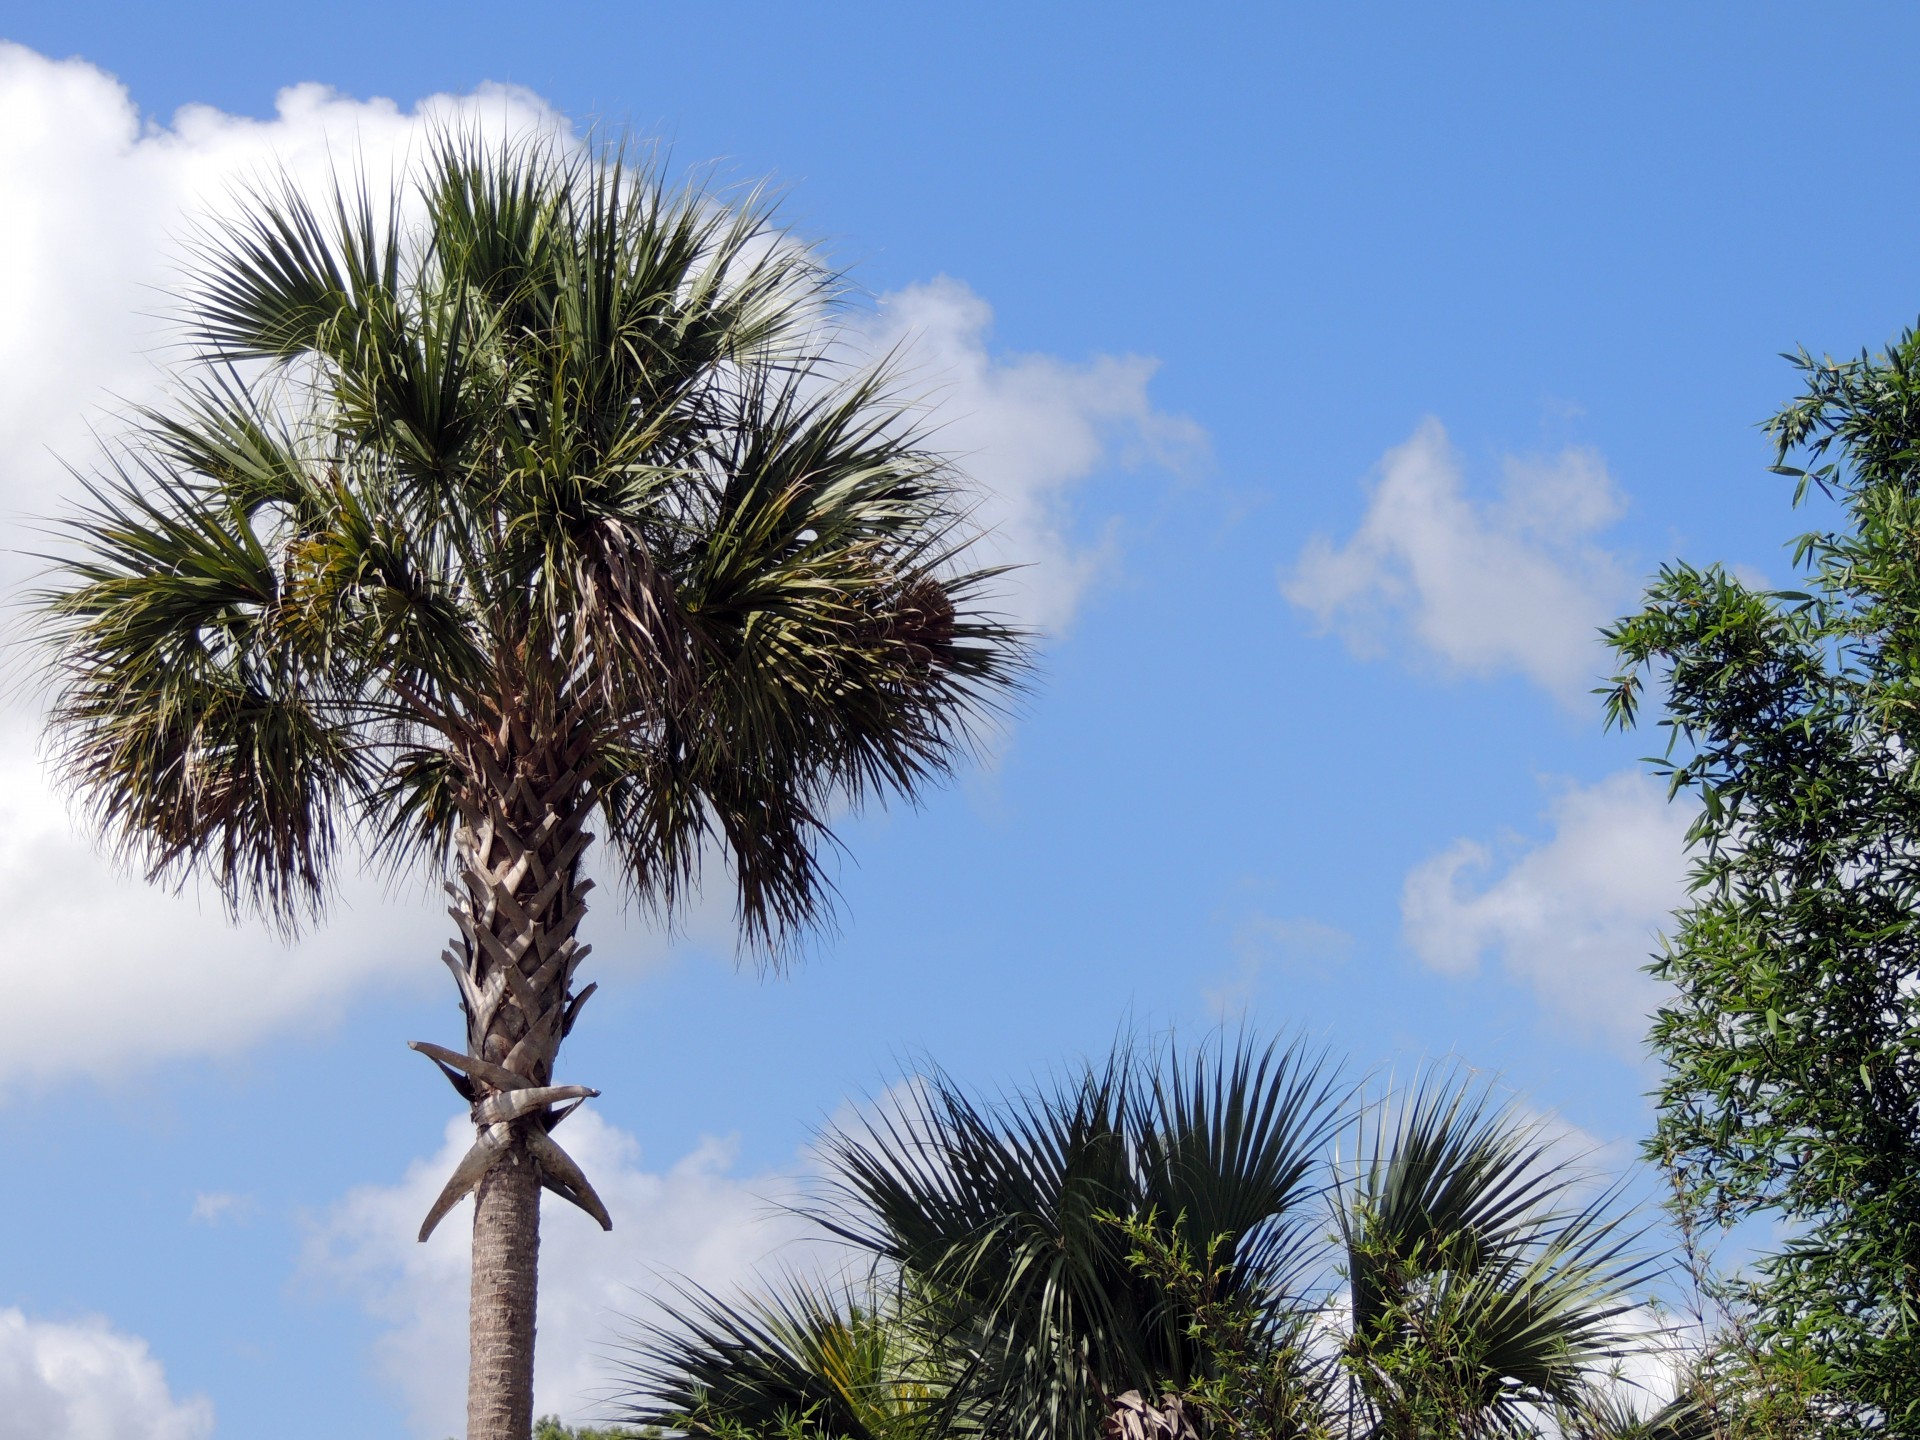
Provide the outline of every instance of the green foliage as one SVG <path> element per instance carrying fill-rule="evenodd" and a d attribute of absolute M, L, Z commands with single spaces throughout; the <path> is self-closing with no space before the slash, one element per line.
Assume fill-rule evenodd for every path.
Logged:
<path fill-rule="evenodd" d="M 1125 1236 L 1101 1216 L 1158 1214 L 1172 1235 L 1231 1237 L 1230 1292 L 1284 1294 L 1301 1279 L 1300 1264 L 1311 1235 L 1310 1199 L 1318 1150 L 1333 1123 L 1334 1080 L 1322 1063 L 1295 1050 L 1241 1046 L 1145 1060 L 1125 1048 L 1066 1082 L 995 1107 L 979 1104 L 944 1074 L 925 1078 L 894 1107 L 825 1141 L 840 1203 L 821 1215 L 827 1228 L 914 1284 L 922 1319 L 963 1367 L 967 1403 L 985 1430 L 1062 1440 L 1100 1434 L 1111 1398 L 1129 1390 L 1182 1389 L 1202 1363 L 1177 1306 L 1130 1262 Z"/>
<path fill-rule="evenodd" d="M 938 1433 L 946 1411 L 947 1377 L 922 1354 L 903 1315 L 903 1296 L 873 1288 L 840 1294 L 792 1279 L 767 1294 L 731 1304 L 698 1289 L 683 1292 L 675 1328 L 645 1331 L 626 1365 L 634 1389 L 647 1396 L 646 1422 L 706 1440 L 915 1440 Z"/>
<path fill-rule="evenodd" d="M 658 1440 L 659 1431 L 626 1427 L 573 1427 L 562 1424 L 556 1416 L 545 1416 L 536 1420 L 531 1440 Z"/>
<path fill-rule="evenodd" d="M 1837 522 L 1798 541 L 1799 591 L 1759 593 L 1719 567 L 1666 566 L 1647 594 L 1645 608 L 1607 632 L 1623 664 L 1608 700 L 1611 721 L 1632 724 L 1649 679 L 1662 687 L 1667 750 L 1658 770 L 1694 798 L 1692 893 L 1653 972 L 1675 987 L 1650 1037 L 1666 1066 L 1651 1154 L 1675 1175 L 1681 1211 L 1723 1227 L 1758 1217 L 1781 1225 L 1787 1238 L 1723 1294 L 1762 1362 L 1748 1377 L 1812 1406 L 1824 1434 L 1920 1433 L 1920 782 L 1920 337 L 1909 331 L 1882 356 L 1837 363 L 1798 356 L 1807 392 L 1769 422 L 1780 473 L 1796 481 L 1796 501 L 1816 494 L 1837 505 Z"/>
<path fill-rule="evenodd" d="M 980 608 L 991 573 L 961 564 L 968 496 L 884 375 L 826 357 L 842 286 L 749 195 L 733 206 L 665 183 L 621 153 L 584 154 L 538 138 L 500 145 L 448 134 L 432 149 L 412 195 L 379 195 L 345 182 L 321 205 L 287 182 L 255 193 L 242 219 L 204 239 L 183 312 L 201 362 L 93 476 L 41 604 L 55 671 L 54 753 L 111 844 L 158 878 L 204 874 L 231 902 L 294 925 L 319 907 L 347 837 L 365 839 L 385 860 L 441 862 L 463 805 L 512 778 L 511 757 L 542 752 L 584 780 L 617 876 L 668 913 L 716 855 L 732 874 L 744 934 L 775 955 L 826 912 L 828 817 L 849 801 L 908 795 L 947 770 L 1022 670 L 1022 638 Z"/>
<path fill-rule="evenodd" d="M 1198 1410 L 1206 1435 L 1226 1440 L 1332 1440 L 1336 1410 L 1334 1366 L 1329 1356 L 1315 1351 L 1314 1315 L 1302 1309 L 1277 1309 L 1233 1286 L 1230 1237 L 1221 1234 L 1198 1248 L 1182 1227 L 1165 1228 L 1156 1212 L 1143 1215 L 1103 1217 L 1120 1229 L 1130 1247 L 1129 1264 L 1163 1291 L 1185 1316 L 1185 1331 L 1202 1360 L 1182 1397 Z"/>
<path fill-rule="evenodd" d="M 643 1329 L 630 1358 L 631 1418 L 722 1440 L 803 1432 L 812 1440 L 937 1440 L 964 1435 L 1080 1440 L 1129 1432 L 1241 1437 L 1533 1435 L 1593 1397 L 1592 1381 L 1620 1345 L 1624 1290 L 1644 1272 L 1628 1252 L 1611 1195 L 1581 1196 L 1576 1177 L 1549 1155 L 1540 1125 L 1490 1103 L 1485 1088 L 1435 1075 L 1406 1095 L 1361 1105 L 1323 1060 L 1293 1049 L 1244 1043 L 1144 1054 L 1129 1047 L 1053 1086 L 983 1105 L 939 1072 L 895 1090 L 889 1104 L 824 1139 L 833 1192 L 813 1216 L 869 1263 L 870 1282 L 843 1295 L 792 1285 L 743 1301 L 691 1294 L 672 1322 Z M 1361 1151 L 1357 1172 L 1330 1167 L 1330 1147 L 1348 1118 Z M 1342 1275 L 1359 1302 L 1347 1324 Z"/>

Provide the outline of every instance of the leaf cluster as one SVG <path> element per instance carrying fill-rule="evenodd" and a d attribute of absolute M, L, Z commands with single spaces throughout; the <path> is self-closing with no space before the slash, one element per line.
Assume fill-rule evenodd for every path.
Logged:
<path fill-rule="evenodd" d="M 1610 720 L 1633 723 L 1644 686 L 1658 684 L 1667 753 L 1650 763 L 1696 802 L 1690 896 L 1651 970 L 1672 987 L 1649 1038 L 1666 1067 L 1650 1155 L 1673 1171 L 1682 1207 L 1721 1227 L 1759 1216 L 1783 1225 L 1786 1235 L 1731 1296 L 1751 1314 L 1761 1350 L 1826 1396 L 1829 1433 L 1909 1433 L 1920 1427 L 1920 833 L 1915 697 L 1920 657 L 1920 337 L 1909 331 L 1883 354 L 1840 363 L 1796 356 L 1806 393 L 1769 422 L 1779 473 L 1795 481 L 1797 499 L 1831 503 L 1838 522 L 1796 543 L 1801 589 L 1762 593 L 1720 567 L 1666 566 L 1648 591 L 1644 608 L 1606 632 L 1623 666 L 1608 695 Z"/>
<path fill-rule="evenodd" d="M 1543 1415 L 1558 1409 L 1582 1414 L 1606 1394 L 1593 1385 L 1596 1369 L 1620 1358 L 1631 1339 L 1622 1325 L 1634 1307 L 1629 1288 L 1652 1277 L 1650 1262 L 1639 1256 L 1612 1193 L 1586 1194 L 1545 1128 L 1493 1103 L 1485 1093 L 1426 1079 L 1393 1104 L 1377 1107 L 1364 1126 L 1356 1174 L 1338 1179 L 1334 1215 L 1344 1252 L 1349 1314 L 1344 1356 L 1385 1437 L 1455 1434 L 1519 1438 L 1539 1433 Z"/>

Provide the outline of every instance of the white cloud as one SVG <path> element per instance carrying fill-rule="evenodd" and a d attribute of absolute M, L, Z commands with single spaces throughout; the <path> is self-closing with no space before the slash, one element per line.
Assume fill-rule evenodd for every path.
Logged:
<path fill-rule="evenodd" d="M 351 995 L 382 983 L 430 983 L 448 923 L 425 905 L 388 904 L 365 885 L 337 910 L 334 922 L 299 945 L 286 947 L 258 925 L 231 926 L 217 902 L 161 891 L 117 872 L 79 834 L 37 765 L 25 724 L 0 727 L 0 981 L 17 1013 L 35 1016 L 0 1057 L 0 1086 L 50 1082 L 77 1074 L 116 1075 L 160 1059 L 231 1052 L 274 1030 L 331 1023 Z"/>
<path fill-rule="evenodd" d="M 162 1367 L 143 1339 L 116 1330 L 98 1317 L 65 1324 L 28 1318 L 19 1308 L 0 1311 L 0 1433 L 35 1440 L 203 1440 L 213 1432 L 213 1405 L 202 1396 L 176 1400 L 170 1390 Z"/>
<path fill-rule="evenodd" d="M 1205 434 L 1192 421 L 1155 409 L 1147 392 L 1158 362 L 1141 357 L 1100 356 L 1079 365 L 1046 355 L 993 356 L 986 344 L 993 316 L 988 303 L 959 281 L 944 277 L 882 296 L 862 347 L 876 355 L 904 345 L 907 383 L 925 387 L 938 447 L 957 455 L 984 493 L 974 516 L 987 533 L 975 553 L 983 563 L 1025 566 L 999 583 L 1009 609 L 1025 622 L 1057 634 L 1066 628 L 1082 595 L 1111 555 L 1106 546 L 1074 539 L 1074 490 L 1106 468 L 1144 462 L 1177 468 L 1205 449 Z"/>
<path fill-rule="evenodd" d="M 1461 464 L 1438 420 L 1427 419 L 1408 441 L 1384 455 L 1361 525 L 1344 545 L 1316 535 L 1281 581 L 1284 594 L 1363 656 L 1402 649 L 1408 638 L 1448 670 L 1475 675 L 1517 671 L 1572 706 L 1583 705 L 1605 662 L 1595 634 L 1630 597 L 1630 579 L 1617 556 L 1593 542 L 1623 511 L 1623 502 L 1598 454 L 1572 447 L 1549 459 L 1507 458 L 1501 496 L 1487 504 L 1466 495 Z"/>
<path fill-rule="evenodd" d="M 607 1354 L 627 1318 L 645 1313 L 663 1275 L 679 1275 L 721 1292 L 743 1283 L 777 1247 L 785 1264 L 804 1257 L 790 1245 L 804 1230 L 775 1203 L 789 1197 L 793 1182 L 774 1176 L 735 1178 L 728 1144 L 709 1140 L 662 1172 L 644 1169 L 635 1138 L 604 1122 L 589 1109 L 570 1120 L 560 1137 L 601 1195 L 615 1221 L 610 1233 L 564 1202 L 543 1196 L 536 1376 L 536 1411 L 578 1419 L 593 1418 L 610 1392 L 614 1373 Z M 414 1430 L 425 1438 L 457 1433 L 464 1412 L 471 1201 L 464 1201 L 423 1246 L 413 1239 L 421 1220 L 458 1159 L 472 1142 L 473 1127 L 463 1118 L 450 1122 L 439 1154 L 411 1166 L 397 1185 L 356 1188 L 331 1209 L 310 1238 L 302 1268 L 307 1278 L 347 1289 L 384 1328 L 376 1362 L 383 1376 L 405 1398 Z"/>
<path fill-rule="evenodd" d="M 1620 772 L 1591 786 L 1566 788 L 1550 804 L 1551 838 L 1515 856 L 1495 875 L 1495 851 L 1476 840 L 1460 839 L 1410 871 L 1403 888 L 1402 917 L 1405 940 L 1424 963 L 1449 976 L 1472 976 L 1489 953 L 1497 957 L 1502 974 L 1531 988 L 1544 1008 L 1572 1030 L 1592 1032 L 1635 1055 L 1659 993 L 1656 983 L 1642 971 L 1670 914 L 1684 899 L 1686 809 L 1668 804 L 1663 787 L 1639 772 Z"/>
<path fill-rule="evenodd" d="M 1642 1419 L 1651 1418 L 1661 1407 L 1678 1397 L 1700 1354 L 1698 1327 L 1659 1309 L 1640 1304 L 1627 1310 L 1615 1322 L 1625 1341 L 1617 1358 L 1595 1377 L 1604 1390 L 1624 1404 L 1630 1414 Z"/>
<path fill-rule="evenodd" d="M 0 589 L 18 584 L 41 540 L 26 518 L 56 513 L 72 484 L 63 464 L 95 453 L 91 428 L 127 405 L 163 396 L 166 297 L 195 217 L 234 205 L 236 188 L 283 166 L 304 183 L 321 185 L 337 161 L 361 160 L 377 189 L 437 126 L 454 120 L 496 134 L 536 129 L 568 135 L 567 122 L 533 94 L 501 87 L 428 99 L 408 112 L 385 100 L 357 101 L 312 84 L 282 91 L 273 118 L 257 120 L 190 105 L 164 125 L 143 119 L 117 80 L 81 60 L 54 61 L 4 41 L 0 48 L 0 360 Z M 352 884 L 328 927 L 289 951 L 256 926 L 230 927 L 215 904 L 156 893 L 111 869 L 75 831 L 35 758 L 33 723 L 17 699 L 0 718 L 0 984 L 16 1011 L 36 1016 L 0 1057 L 0 1086 L 120 1072 L 173 1057 L 235 1051 L 290 1027 L 329 1023 L 353 998 L 381 985 L 444 983 L 432 959 L 446 938 L 439 904 L 415 891 L 390 899 L 369 882 Z M 982 518 L 998 525 L 991 556 L 1032 563 L 1010 600 L 1026 621 L 1063 626 L 1097 561 L 1072 539 L 1071 491 L 1101 467 L 1136 452 L 1164 455 L 1190 441 L 1192 428 L 1154 412 L 1146 397 L 1150 361 L 1101 358 L 1079 366 L 1036 355 L 997 360 L 985 350 L 989 308 L 962 285 L 947 279 L 884 297 L 865 342 L 884 346 L 911 335 L 913 371 L 942 392 L 949 444 L 975 452 L 971 465 L 993 489 Z M 724 898 L 688 918 L 693 938 L 731 948 Z M 666 946 L 644 928 L 618 946 L 628 963 L 650 963 Z"/>
<path fill-rule="evenodd" d="M 81 60 L 52 61 L 18 45 L 0 43 L 0 196 L 9 220 L 0 230 L 0 486 L 0 512 L 46 514 L 68 486 L 61 462 L 91 454 L 90 427 L 123 402 L 149 401 L 160 393 L 167 328 L 162 319 L 194 218 L 232 209 L 237 187 L 269 176 L 277 165 L 309 185 L 320 186 L 336 160 L 362 156 L 375 187 L 425 141 L 435 124 L 470 123 L 493 135 L 529 129 L 565 131 L 562 119 L 528 92 L 491 85 L 465 97 L 435 96 L 407 113 L 385 100 L 356 101 L 313 83 L 281 91 L 272 120 L 236 117 L 205 106 L 185 106 L 166 127 L 146 122 L 117 80 Z"/>

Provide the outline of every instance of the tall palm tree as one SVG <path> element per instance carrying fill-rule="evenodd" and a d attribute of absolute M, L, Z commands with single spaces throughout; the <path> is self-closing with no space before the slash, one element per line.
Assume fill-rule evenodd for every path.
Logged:
<path fill-rule="evenodd" d="M 424 1220 L 422 1240 L 465 1194 L 475 1194 L 468 1434 L 475 1440 L 526 1440 L 530 1427 L 539 1195 L 543 1185 L 610 1226 L 605 1206 L 551 1132 L 593 1090 L 554 1082 L 557 1053 L 594 986 L 577 984 L 593 824 L 604 874 L 669 921 L 706 872 L 730 874 L 745 945 L 778 959 L 832 907 L 821 858 L 837 808 L 917 792 L 956 763 L 978 718 L 1005 698 L 1023 666 L 1022 636 L 981 609 L 988 572 L 964 567 L 964 487 L 880 373 L 833 361 L 838 282 L 751 197 L 731 206 L 664 181 L 626 154 L 446 135 L 409 189 L 382 196 L 344 179 L 318 204 L 286 180 L 254 192 L 242 217 L 202 240 L 184 306 L 197 357 L 169 407 L 141 412 L 134 436 L 93 474 L 43 604 L 59 676 L 51 723 L 59 765 L 109 842 L 160 880 L 205 876 L 237 911 L 258 910 L 290 930 L 320 913 L 345 850 L 382 864 L 448 867 L 456 938 L 445 954 L 467 1018 L 463 1046 L 418 1043 L 470 1105 L 478 1136 Z"/>

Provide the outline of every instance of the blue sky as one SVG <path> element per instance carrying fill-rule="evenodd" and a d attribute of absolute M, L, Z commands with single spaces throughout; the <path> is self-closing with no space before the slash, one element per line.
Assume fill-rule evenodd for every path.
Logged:
<path fill-rule="evenodd" d="M 1723 559 L 1782 581 L 1795 517 L 1754 424 L 1793 392 L 1780 350 L 1876 347 L 1919 311 L 1920 192 L 1903 108 L 1920 17 L 1898 6 L 1498 6 L 827 6 L 67 6 L 0 15 L 0 525 L 23 548 L 116 396 L 157 394 L 153 291 L 187 215 L 274 155 L 306 168 L 354 147 L 395 154 L 434 95 L 495 123 L 619 124 L 669 143 L 674 163 L 784 186 L 787 217 L 872 293 L 872 334 L 910 340 L 1026 577 L 1016 603 L 1051 630 L 1037 690 L 985 764 L 922 807 L 847 824 L 843 924 L 794 975 L 769 982 L 731 966 L 723 912 L 701 912 L 672 945 L 606 907 L 588 920 L 602 987 L 562 1066 L 605 1092 L 580 1135 L 617 1218 L 613 1237 L 550 1211 L 542 1404 L 588 1414 L 617 1309 L 639 1310 L 658 1267 L 730 1283 L 787 1233 L 766 1202 L 790 1189 L 817 1125 L 926 1055 L 987 1088 L 1102 1050 L 1118 1031 L 1238 1023 L 1322 1038 L 1363 1070 L 1458 1054 L 1621 1155 L 1646 1128 L 1642 961 L 1678 886 L 1681 823 L 1634 768 L 1652 737 L 1604 735 L 1588 688 L 1606 667 L 1593 633 L 1663 558 Z M 74 836 L 33 765 L 31 696 L 0 715 L 0 956 L 15 1044 L 0 1048 L 0 1134 L 22 1178 L 0 1195 L 0 1436 L 440 1436 L 457 1428 L 464 1299 L 458 1223 L 420 1248 L 410 1236 L 445 1167 L 452 1096 L 402 1042 L 455 1035 L 435 902 L 354 888 L 334 925 L 290 954 L 206 908 L 114 879 Z"/>

